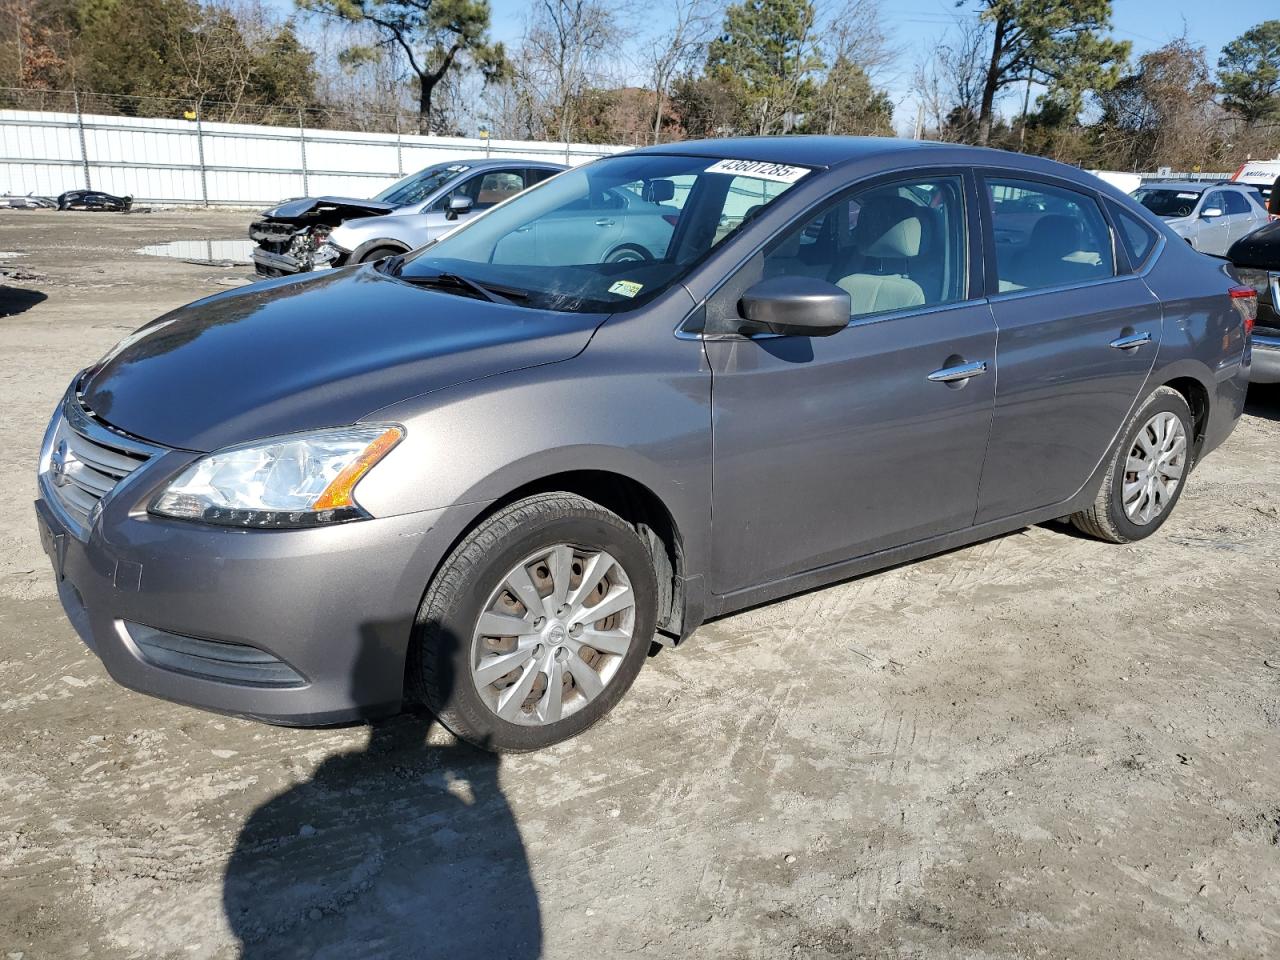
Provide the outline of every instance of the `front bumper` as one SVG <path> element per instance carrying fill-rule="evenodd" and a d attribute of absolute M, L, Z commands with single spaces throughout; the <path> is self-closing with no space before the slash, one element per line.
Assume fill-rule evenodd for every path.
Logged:
<path fill-rule="evenodd" d="M 445 527 L 445 509 L 303 530 L 241 530 L 164 520 L 129 509 L 135 496 L 110 498 L 82 541 L 44 497 L 35 504 L 43 544 L 53 565 L 61 602 L 76 631 L 118 683 L 143 693 L 220 712 L 289 725 L 321 725 L 349 722 L 394 712 L 401 707 L 405 659 L 419 602 L 434 568 L 457 532 Z M 211 661 L 156 649 L 145 641 L 157 635 L 190 642 L 182 650 L 226 649 L 237 655 Z M 285 664 L 264 674 L 253 663 Z"/>
<path fill-rule="evenodd" d="M 260 276 L 273 277 L 302 272 L 303 268 L 296 258 L 286 254 L 281 254 L 255 247 L 251 255 L 257 272 Z"/>

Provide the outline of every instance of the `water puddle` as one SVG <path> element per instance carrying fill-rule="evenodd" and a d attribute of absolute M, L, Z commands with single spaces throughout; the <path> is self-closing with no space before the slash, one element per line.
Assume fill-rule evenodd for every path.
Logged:
<path fill-rule="evenodd" d="M 202 265 L 239 265 L 252 263 L 251 254 L 255 245 L 252 240 L 224 240 L 203 239 L 199 240 L 183 240 L 149 245 L 139 248 L 135 252 L 144 255 L 171 258 Z"/>

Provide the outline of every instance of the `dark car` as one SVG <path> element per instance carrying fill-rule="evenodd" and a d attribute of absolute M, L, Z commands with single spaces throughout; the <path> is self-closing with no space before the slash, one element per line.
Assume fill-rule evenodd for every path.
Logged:
<path fill-rule="evenodd" d="M 56 200 L 58 210 L 79 210 L 99 212 L 129 212 L 132 208 L 133 199 L 129 196 L 122 197 L 96 190 L 72 190 L 60 194 Z"/>
<path fill-rule="evenodd" d="M 1232 245 L 1227 256 L 1235 266 L 1237 275 L 1241 281 L 1255 290 L 1258 298 L 1257 321 L 1252 333 L 1252 351 L 1251 381 L 1259 383 L 1280 383 L 1280 220 L 1275 220 Z"/>
<path fill-rule="evenodd" d="M 284 724 L 336 723 L 397 711 L 408 697 L 425 703 L 459 736 L 493 749 L 535 749 L 577 734 L 607 713 L 629 689 L 654 645 L 680 645 L 705 619 L 1058 517 L 1112 543 L 1145 539 L 1170 516 L 1194 467 L 1232 432 L 1244 404 L 1255 293 L 1231 277 L 1229 264 L 1199 255 L 1146 209 L 1089 174 L 1040 158 L 977 148 L 878 139 L 785 137 L 678 143 L 614 156 L 568 171 L 490 211 L 413 254 L 224 292 L 159 317 L 74 378 L 52 419 L 39 460 L 38 521 L 68 617 L 119 683 L 164 698 Z M 661 203 L 672 228 L 665 246 L 640 258 L 590 260 L 539 228 L 571 211 L 580 231 L 617 228 L 616 190 Z"/>

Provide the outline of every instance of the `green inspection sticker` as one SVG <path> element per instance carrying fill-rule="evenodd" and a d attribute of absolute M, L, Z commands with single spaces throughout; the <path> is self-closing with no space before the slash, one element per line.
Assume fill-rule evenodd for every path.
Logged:
<path fill-rule="evenodd" d="M 614 283 L 607 291 L 610 293 L 632 298 L 642 289 L 643 285 L 632 281 L 621 280 Z"/>

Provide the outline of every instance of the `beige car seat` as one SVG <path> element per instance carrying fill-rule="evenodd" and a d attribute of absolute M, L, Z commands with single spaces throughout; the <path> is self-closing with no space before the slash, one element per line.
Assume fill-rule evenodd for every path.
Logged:
<path fill-rule="evenodd" d="M 853 234 L 854 244 L 863 260 L 862 269 L 837 281 L 837 285 L 850 294 L 852 315 L 876 313 L 926 304 L 923 288 L 906 274 L 907 261 L 920 255 L 925 226 L 919 207 L 903 197 L 886 196 L 871 199 L 861 208 Z"/>

